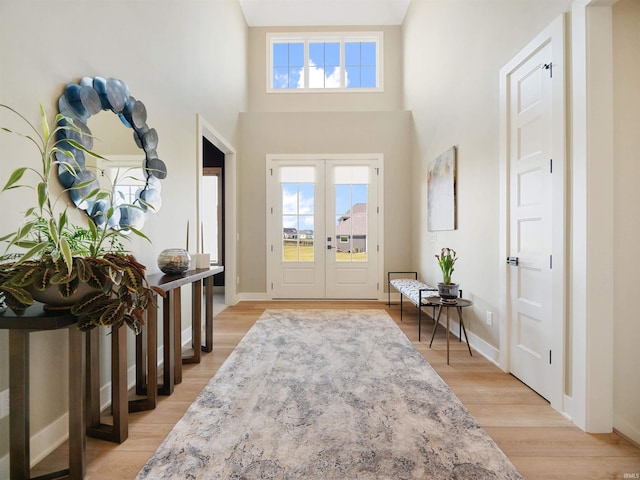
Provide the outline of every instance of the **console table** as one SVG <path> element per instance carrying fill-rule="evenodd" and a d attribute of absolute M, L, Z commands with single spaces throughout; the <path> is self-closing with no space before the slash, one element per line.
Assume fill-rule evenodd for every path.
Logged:
<path fill-rule="evenodd" d="M 182 363 L 199 363 L 201 358 L 201 351 L 210 352 L 213 348 L 213 276 L 224 271 L 224 266 L 209 267 L 211 268 L 190 270 L 181 275 L 167 275 L 159 273 L 148 276 L 149 283 L 164 290 L 168 294 L 163 300 L 163 384 L 157 391 L 163 395 L 169 395 L 173 392 L 174 386 L 182 382 Z M 192 343 L 193 353 L 189 356 L 182 355 L 181 286 L 192 284 Z M 136 344 L 136 364 L 144 364 L 144 360 L 152 346 L 145 345 L 144 337 L 139 339 Z M 148 361 L 148 371 L 146 377 L 137 378 L 137 390 L 142 391 L 146 390 L 150 394 L 147 383 L 152 375 L 156 373 L 151 371 L 152 362 Z M 202 311 L 203 279 L 205 283 L 205 342 L 202 346 Z M 158 309 L 155 305 L 148 310 Z M 157 311 L 151 314 L 157 318 Z"/>
<path fill-rule="evenodd" d="M 87 404 L 89 424 L 87 435 L 121 444 L 128 436 L 128 413 L 154 409 L 157 404 L 157 395 L 171 395 L 175 385 L 182 381 L 182 363 L 200 363 L 201 351 L 210 352 L 213 347 L 213 276 L 224 271 L 222 266 L 202 269 L 190 270 L 181 275 L 152 274 L 146 278 L 150 285 L 159 287 L 167 293 L 163 301 L 163 383 L 158 389 L 157 353 L 158 345 L 157 330 L 158 296 L 147 310 L 145 323 L 140 334 L 136 336 L 136 394 L 143 397 L 128 401 L 126 341 L 127 327 L 123 326 L 117 329 L 111 328 L 111 357 L 112 409 L 113 425 L 104 424 L 100 422 L 99 371 L 98 336 L 92 331 L 88 337 L 88 352 L 90 356 L 87 372 L 88 391 Z M 192 284 L 192 335 L 193 355 L 182 357 L 181 330 L 181 286 Z M 206 281 L 205 302 L 205 344 L 202 346 L 202 307 L 203 281 Z"/>
<path fill-rule="evenodd" d="M 85 365 L 83 334 L 76 327 L 77 318 L 66 312 L 58 314 L 44 311 L 41 304 L 36 303 L 19 316 L 9 310 L 0 313 L 0 329 L 9 329 L 9 364 L 10 414 L 10 480 L 24 480 L 30 478 L 30 469 L 29 366 L 30 362 L 29 347 L 30 334 L 40 332 L 68 328 L 69 342 L 69 391 L 69 468 L 48 474 L 42 478 L 52 479 L 59 478 L 83 479 L 86 469 L 85 456 L 86 444 L 84 428 L 84 363 Z"/>

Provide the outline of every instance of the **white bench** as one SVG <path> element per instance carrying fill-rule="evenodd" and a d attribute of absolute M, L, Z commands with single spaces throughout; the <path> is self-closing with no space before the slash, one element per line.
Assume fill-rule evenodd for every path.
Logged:
<path fill-rule="evenodd" d="M 402 315 L 403 297 L 405 297 L 418 307 L 419 317 L 418 325 L 419 327 L 419 342 L 421 335 L 421 325 L 422 307 L 427 306 L 432 307 L 434 312 L 433 317 L 435 320 L 435 306 L 428 301 L 428 297 L 438 296 L 438 289 L 432 286 L 418 280 L 417 272 L 388 272 L 388 305 L 391 305 L 390 299 L 391 287 L 400 293 L 400 317 L 402 322 Z M 403 274 L 403 277 L 391 278 L 393 276 L 399 276 Z M 407 278 L 408 275 L 412 275 L 414 278 Z"/>

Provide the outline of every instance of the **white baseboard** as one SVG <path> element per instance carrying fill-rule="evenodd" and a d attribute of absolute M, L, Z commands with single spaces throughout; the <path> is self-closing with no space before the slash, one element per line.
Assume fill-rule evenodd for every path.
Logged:
<path fill-rule="evenodd" d="M 31 451 L 30 465 L 32 467 L 38 463 L 62 444 L 68 439 L 68 430 L 69 420 L 68 413 L 66 413 L 35 434 L 31 436 L 31 443 L 30 447 Z"/>
<path fill-rule="evenodd" d="M 68 413 L 60 417 L 30 438 L 30 467 L 32 468 L 65 442 L 68 438 Z M 5 479 L 9 479 L 10 469 L 10 456 L 7 454 L 0 458 L 0 478 Z"/>
<path fill-rule="evenodd" d="M 484 357 L 490 362 L 500 368 L 499 361 L 499 350 L 478 336 L 466 329 L 468 336 L 470 346 Z M 450 319 L 450 332 L 458 339 L 459 323 Z M 441 321 L 441 325 L 446 328 L 446 321 L 444 325 Z M 464 337 L 464 332 L 461 333 Z"/>
<path fill-rule="evenodd" d="M 267 296 L 266 292 L 245 292 L 236 294 L 237 301 L 265 301 L 270 299 Z"/>
<path fill-rule="evenodd" d="M 640 430 L 637 426 L 632 424 L 618 415 L 614 414 L 613 423 L 613 427 L 616 431 L 625 436 L 637 444 L 640 444 Z"/>

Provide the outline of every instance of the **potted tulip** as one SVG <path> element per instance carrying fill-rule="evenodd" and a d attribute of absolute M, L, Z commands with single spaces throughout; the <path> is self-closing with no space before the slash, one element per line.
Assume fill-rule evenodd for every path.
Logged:
<path fill-rule="evenodd" d="M 452 274 L 454 270 L 454 265 L 457 260 L 457 255 L 454 249 L 446 247 L 441 249 L 440 255 L 436 254 L 435 256 L 442 272 L 443 280 L 438 286 L 439 295 L 444 302 L 448 301 L 455 302 L 458 296 L 459 288 L 458 284 L 452 282 Z"/>

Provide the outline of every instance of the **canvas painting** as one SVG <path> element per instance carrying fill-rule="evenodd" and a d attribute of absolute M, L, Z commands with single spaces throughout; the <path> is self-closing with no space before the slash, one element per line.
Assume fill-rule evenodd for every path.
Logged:
<path fill-rule="evenodd" d="M 456 147 L 454 146 L 434 159 L 429 166 L 427 183 L 428 187 L 428 230 L 433 231 L 452 230 L 456 229 Z"/>

